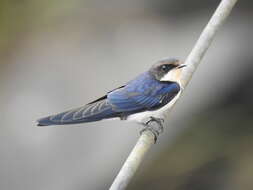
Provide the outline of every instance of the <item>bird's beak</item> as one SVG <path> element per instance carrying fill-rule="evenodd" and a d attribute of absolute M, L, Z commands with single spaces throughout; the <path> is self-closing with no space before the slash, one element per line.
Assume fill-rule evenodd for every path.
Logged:
<path fill-rule="evenodd" d="M 180 69 L 187 66 L 186 64 L 182 64 L 177 67 L 179 69 Z"/>

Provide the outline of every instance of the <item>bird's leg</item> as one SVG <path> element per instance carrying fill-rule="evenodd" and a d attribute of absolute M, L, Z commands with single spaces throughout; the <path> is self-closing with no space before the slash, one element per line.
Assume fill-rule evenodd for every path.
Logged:
<path fill-rule="evenodd" d="M 144 131 L 148 130 L 152 132 L 154 134 L 155 138 L 155 144 L 159 135 L 160 134 L 164 131 L 163 122 L 164 124 L 164 119 L 160 118 L 152 117 L 152 115 L 146 123 L 144 123 L 144 127 L 140 132 L 141 135 Z"/>

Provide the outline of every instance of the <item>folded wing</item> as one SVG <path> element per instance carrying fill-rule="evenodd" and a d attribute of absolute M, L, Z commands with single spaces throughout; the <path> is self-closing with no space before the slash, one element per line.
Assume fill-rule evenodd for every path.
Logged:
<path fill-rule="evenodd" d="M 97 121 L 99 120 L 117 117 L 126 118 L 124 117 L 134 113 L 141 112 L 147 110 L 152 110 L 157 109 L 161 107 L 171 101 L 177 94 L 180 90 L 179 84 L 172 82 L 161 82 L 156 80 L 145 73 L 141 75 L 134 80 L 130 82 L 125 86 L 123 86 L 110 92 L 106 95 L 82 107 L 74 109 L 54 115 L 43 118 L 38 120 L 38 126 L 56 125 L 60 125 L 81 123 Z"/>
<path fill-rule="evenodd" d="M 112 107 L 107 100 L 105 96 L 103 99 L 99 99 L 99 100 L 81 107 L 64 112 L 54 115 L 43 118 L 38 120 L 38 126 L 59 125 L 73 124 L 80 123 L 97 121 L 102 119 L 116 117 L 117 113 L 116 112 L 112 110 Z"/>
<path fill-rule="evenodd" d="M 117 112 L 122 112 L 123 115 L 131 114 L 136 112 L 140 112 L 146 110 L 152 110 L 157 109 L 163 106 L 168 103 L 177 95 L 180 90 L 179 84 L 174 82 L 161 82 L 156 80 L 148 75 L 144 75 L 132 81 L 123 88 L 118 89 L 108 94 L 107 98 L 110 103 L 113 107 L 113 110 Z"/>

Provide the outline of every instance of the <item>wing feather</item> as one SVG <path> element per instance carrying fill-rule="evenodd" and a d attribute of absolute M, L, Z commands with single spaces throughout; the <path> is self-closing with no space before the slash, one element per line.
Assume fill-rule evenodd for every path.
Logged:
<path fill-rule="evenodd" d="M 162 82 L 158 81 L 153 78 L 147 75 L 143 75 L 145 76 L 140 76 L 142 80 L 138 79 L 134 80 L 128 84 L 123 88 L 118 89 L 112 92 L 107 95 L 108 102 L 112 105 L 114 110 L 118 112 L 123 112 L 123 114 L 126 112 L 131 112 L 131 113 L 140 111 L 145 110 L 151 110 L 156 109 L 166 104 L 172 100 L 177 94 L 180 90 L 179 84 L 174 82 Z"/>
<path fill-rule="evenodd" d="M 46 117 L 38 120 L 38 126 L 54 125 L 58 125 L 79 123 L 97 121 L 103 119 L 111 118 L 116 117 L 123 117 L 133 113 L 142 112 L 140 111 L 158 109 L 172 100 L 177 94 L 180 90 L 179 84 L 174 82 L 162 82 L 158 81 L 152 77 L 148 73 L 144 73 L 124 86 L 122 86 L 110 92 L 106 95 L 84 106 L 64 112 L 51 116 Z"/>
<path fill-rule="evenodd" d="M 88 104 L 82 107 L 81 107 L 64 112 L 51 116 L 43 118 L 38 120 L 38 126 L 57 125 L 72 124 L 76 123 L 89 122 L 95 121 L 107 118 L 115 117 L 117 114 L 112 109 L 112 105 L 108 104 L 107 100 L 102 100 L 92 104 Z"/>

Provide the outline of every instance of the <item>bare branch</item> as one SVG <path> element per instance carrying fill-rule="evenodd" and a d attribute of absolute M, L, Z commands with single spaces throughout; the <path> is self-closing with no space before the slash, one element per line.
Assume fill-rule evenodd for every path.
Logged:
<path fill-rule="evenodd" d="M 226 19 L 229 15 L 232 9 L 238 0 L 222 0 L 222 1 L 216 10 L 209 22 L 206 26 L 195 45 L 185 62 L 187 66 L 187 67 L 183 69 L 182 75 L 181 78 L 181 82 L 183 87 L 186 87 L 197 67 L 201 61 L 207 50 L 210 46 L 213 39 L 214 39 L 215 35 Z"/>
<path fill-rule="evenodd" d="M 145 155 L 151 146 L 154 142 L 155 135 L 151 132 L 152 131 L 146 130 L 141 135 L 137 143 L 130 154 L 128 158 L 125 162 L 119 173 L 117 177 L 110 188 L 110 190 L 122 190 L 126 189 L 127 186 L 134 175 L 136 171 L 141 163 Z"/>
<path fill-rule="evenodd" d="M 231 11 L 235 4 L 239 0 L 223 0 L 218 7 L 207 25 L 203 31 L 191 52 L 184 63 L 188 66 L 182 71 L 181 81 L 182 87 L 185 88 L 189 82 L 192 76 L 200 62 L 205 54 L 211 43 L 215 35 L 226 19 L 229 15 Z M 145 130 L 141 135 L 136 145 L 121 169 L 118 175 L 109 190 L 124 190 L 127 186 L 131 180 L 138 168 L 140 164 L 144 158 L 145 154 L 149 149 L 151 145 L 155 143 L 155 134 L 150 130 Z"/>

